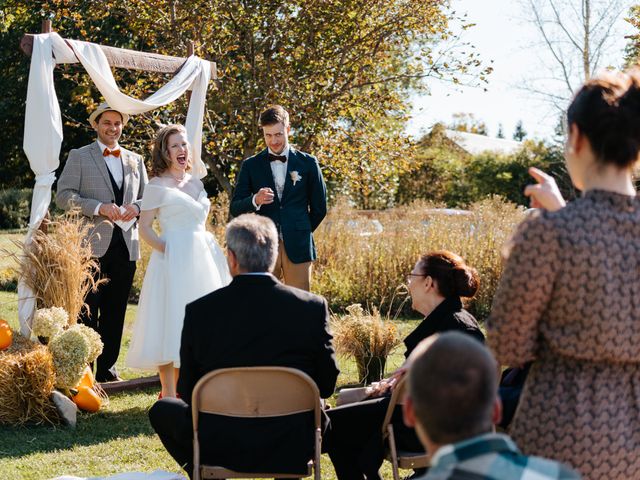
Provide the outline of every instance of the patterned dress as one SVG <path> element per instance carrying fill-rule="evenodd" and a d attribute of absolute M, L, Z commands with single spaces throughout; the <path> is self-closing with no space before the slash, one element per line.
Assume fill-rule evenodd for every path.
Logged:
<path fill-rule="evenodd" d="M 488 322 L 488 342 L 503 365 L 522 365 L 525 361 L 535 360 L 526 383 L 510 432 L 515 441 L 525 454 L 552 458 L 573 466 L 587 479 L 640 479 L 640 198 L 595 189 L 557 212 L 536 212 L 520 226 L 512 240 L 509 255 Z"/>

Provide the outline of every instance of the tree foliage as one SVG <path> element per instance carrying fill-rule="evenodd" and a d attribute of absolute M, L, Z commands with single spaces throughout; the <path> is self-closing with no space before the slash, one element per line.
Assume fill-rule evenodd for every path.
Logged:
<path fill-rule="evenodd" d="M 450 129 L 458 131 L 483 135 L 488 135 L 488 129 L 486 123 L 479 119 L 477 119 L 473 113 L 458 112 L 452 115 L 453 119 L 452 123 L 449 126 Z"/>
<path fill-rule="evenodd" d="M 302 149 L 318 154 L 328 181 L 339 191 L 348 191 L 361 206 L 376 206 L 393 194 L 394 179 L 412 167 L 413 146 L 402 134 L 407 117 L 409 93 L 427 88 L 426 78 L 435 77 L 457 82 L 482 81 L 490 70 L 482 66 L 475 52 L 447 48 L 454 36 L 448 26 L 450 13 L 445 0 L 410 1 L 398 0 L 328 0 L 314 3 L 303 0 L 198 0 L 171 1 L 137 0 L 55 0 L 41 1 L 7 0 L 11 13 L 24 20 L 12 28 L 11 49 L 24 31 L 38 31 L 32 11 L 54 12 L 54 29 L 66 37 L 165 54 L 184 55 L 188 40 L 196 41 L 198 55 L 217 62 L 219 74 L 218 90 L 209 93 L 203 136 L 203 154 L 218 188 L 229 191 L 241 160 L 262 148 L 261 133 L 256 124 L 259 113 L 269 103 L 283 103 L 292 115 L 293 141 Z M 67 127 L 80 128 L 89 134 L 84 118 L 100 98 L 80 66 L 62 67 L 57 75 L 69 85 L 57 86 Z M 122 142 L 143 151 L 159 124 L 184 119 L 186 101 L 179 101 L 164 109 L 136 117 Z M 146 97 L 166 78 L 138 72 L 117 71 L 120 84 L 131 96 Z M 20 74 L 26 76 L 25 61 L 21 58 Z"/>
<path fill-rule="evenodd" d="M 526 130 L 524 128 L 522 120 L 518 120 L 515 127 L 513 135 L 513 139 L 517 141 L 522 141 L 526 138 L 527 134 Z"/>
<path fill-rule="evenodd" d="M 546 144 L 542 142 L 526 141 L 518 151 L 509 155 L 487 152 L 473 156 L 464 151 L 443 134 L 443 126 L 439 125 L 420 141 L 416 157 L 421 165 L 412 172 L 401 176 L 397 199 L 399 203 L 410 203 L 417 199 L 425 199 L 450 207 L 466 207 L 473 203 L 494 195 L 498 195 L 514 203 L 521 205 L 528 205 L 528 200 L 523 194 L 524 187 L 533 181 L 528 173 L 528 167 L 535 166 L 554 176 L 565 198 L 572 199 L 576 196 L 564 164 L 562 150 L 556 146 Z"/>
<path fill-rule="evenodd" d="M 636 29 L 636 33 L 627 37 L 628 41 L 625 51 L 625 62 L 627 67 L 637 66 L 640 59 L 640 5 L 635 5 L 630 8 L 626 20 Z"/>

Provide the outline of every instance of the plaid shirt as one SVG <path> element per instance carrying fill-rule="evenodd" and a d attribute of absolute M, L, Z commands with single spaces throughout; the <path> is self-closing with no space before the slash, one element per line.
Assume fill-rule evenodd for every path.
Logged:
<path fill-rule="evenodd" d="M 539 480 L 580 479 L 579 475 L 560 463 L 538 457 L 528 457 L 521 454 L 512 440 L 507 435 L 490 433 L 482 435 L 454 444 L 446 445 L 437 450 L 432 459 L 429 472 L 419 480 L 523 480 L 532 479 Z"/>

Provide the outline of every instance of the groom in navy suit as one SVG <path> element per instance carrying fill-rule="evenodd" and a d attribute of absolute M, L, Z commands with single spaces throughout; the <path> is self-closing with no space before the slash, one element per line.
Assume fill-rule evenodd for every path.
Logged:
<path fill-rule="evenodd" d="M 230 208 L 231 215 L 235 217 L 245 213 L 253 212 L 269 217 L 276 225 L 280 239 L 278 257 L 273 273 L 287 285 L 297 287 L 308 291 L 310 286 L 311 264 L 316 258 L 316 251 L 312 234 L 326 215 L 326 187 L 316 157 L 292 148 L 287 140 L 290 132 L 289 113 L 281 106 L 274 104 L 261 113 L 259 121 L 267 148 L 259 153 L 243 161 L 238 177 Z"/>

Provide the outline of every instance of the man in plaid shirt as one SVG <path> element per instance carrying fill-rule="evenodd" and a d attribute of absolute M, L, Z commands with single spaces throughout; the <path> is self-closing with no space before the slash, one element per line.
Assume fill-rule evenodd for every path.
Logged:
<path fill-rule="evenodd" d="M 458 332 L 449 332 L 425 340 L 415 349 L 410 358 L 409 385 L 407 398 L 403 407 L 405 423 L 414 427 L 427 452 L 432 452 L 430 470 L 419 480 L 521 480 L 534 479 L 539 480 L 580 479 L 579 475 L 560 463 L 538 457 L 529 457 L 520 453 L 517 447 L 507 435 L 493 433 L 493 425 L 499 421 L 501 414 L 501 405 L 498 395 L 498 370 L 496 362 L 486 347 L 472 338 Z"/>

